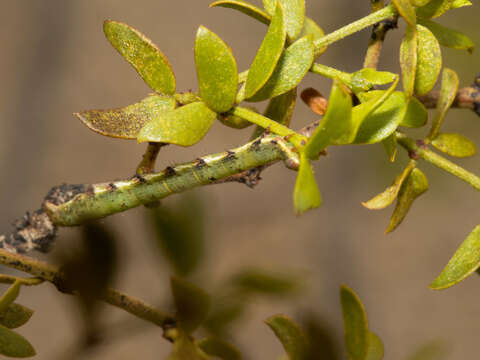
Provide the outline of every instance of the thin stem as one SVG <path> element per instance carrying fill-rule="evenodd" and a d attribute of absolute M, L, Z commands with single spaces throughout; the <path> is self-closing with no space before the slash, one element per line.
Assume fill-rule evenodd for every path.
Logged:
<path fill-rule="evenodd" d="M 142 158 L 142 160 L 138 166 L 136 172 L 138 174 L 145 174 L 152 173 L 154 170 L 155 162 L 161 148 L 167 144 L 161 143 L 157 143 L 149 142 L 147 149 Z"/>
<path fill-rule="evenodd" d="M 322 64 L 316 63 L 314 63 L 311 68 L 310 71 L 314 73 L 334 80 L 338 78 L 340 80 L 347 85 L 351 83 L 351 81 L 352 75 L 350 74 L 336 69 Z"/>
<path fill-rule="evenodd" d="M 21 283 L 21 285 L 28 286 L 33 286 L 38 285 L 44 282 L 44 280 L 40 278 L 36 277 L 30 278 L 22 278 L 9 275 L 1 274 L 0 275 L 0 283 L 3 284 L 12 284 L 17 281 Z"/>
<path fill-rule="evenodd" d="M 315 54 L 318 54 L 325 47 L 348 36 L 383 20 L 385 20 L 393 16 L 397 15 L 398 12 L 393 4 L 390 4 L 382 9 L 337 30 L 319 39 L 315 40 L 314 44 L 315 48 Z"/>
<path fill-rule="evenodd" d="M 396 133 L 398 143 L 406 149 L 412 156 L 421 158 L 455 176 L 467 183 L 480 192 L 480 177 L 474 174 L 423 146 L 419 146 L 414 140 L 401 133 Z"/>
<path fill-rule="evenodd" d="M 60 269 L 56 266 L 21 255 L 11 253 L 5 250 L 0 249 L 0 264 L 35 276 L 37 278 L 31 279 L 20 279 L 20 281 L 26 285 L 35 285 L 44 280 L 57 285 L 64 280 L 64 276 Z M 105 292 L 101 297 L 100 300 L 122 309 L 141 319 L 148 321 L 158 326 L 163 327 L 167 322 L 171 322 L 174 318 L 170 315 L 165 314 L 159 311 L 150 305 L 137 298 L 133 297 L 114 289 L 107 288 Z M 9 276 L 1 275 L 0 280 L 12 280 Z M 19 280 L 17 277 L 15 280 Z"/>

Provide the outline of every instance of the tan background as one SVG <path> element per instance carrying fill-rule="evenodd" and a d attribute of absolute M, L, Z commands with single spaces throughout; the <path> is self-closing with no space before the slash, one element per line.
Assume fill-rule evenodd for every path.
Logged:
<path fill-rule="evenodd" d="M 479 222 L 478 193 L 459 181 L 425 164 L 421 164 L 430 180 L 431 190 L 415 205 L 404 224 L 394 234 L 382 234 L 392 210 L 369 212 L 359 204 L 387 186 L 405 161 L 404 154 L 394 166 L 387 163 L 381 146 L 335 148 L 314 167 L 325 200 L 322 208 L 297 219 L 293 213 L 291 200 L 295 174 L 278 165 L 264 173 L 264 181 L 254 190 L 235 184 L 206 188 L 199 192 L 208 203 L 209 277 L 217 281 L 246 264 L 298 270 L 304 274 L 309 290 L 293 302 L 255 302 L 248 320 L 239 329 L 239 346 L 253 359 L 273 359 L 283 351 L 262 320 L 279 311 L 295 316 L 303 308 L 318 311 L 334 329 L 336 336 L 341 339 L 341 315 L 338 300 L 338 287 L 342 282 L 356 290 L 364 301 L 372 328 L 385 342 L 387 359 L 403 359 L 420 344 L 435 338 L 444 338 L 452 348 L 450 359 L 474 359 L 478 353 L 480 279 L 473 277 L 455 288 L 442 292 L 433 292 L 426 287 L 440 271 L 462 240 Z M 155 41 L 168 57 L 177 75 L 178 90 L 195 89 L 196 83 L 192 50 L 196 28 L 203 23 L 231 44 L 242 70 L 248 67 L 265 32 L 264 26 L 232 10 L 208 8 L 209 0 L 138 0 L 77 0 L 3 1 L 0 16 L 0 170 L 1 229 L 8 230 L 11 221 L 28 209 L 36 209 L 50 186 L 62 183 L 85 183 L 107 181 L 131 176 L 144 148 L 136 143 L 105 138 L 91 132 L 72 116 L 72 112 L 84 109 L 122 106 L 137 101 L 150 90 L 102 36 L 103 19 L 116 19 L 137 27 Z M 117 287 L 153 302 L 166 294 L 169 273 L 153 252 L 145 228 L 144 209 L 140 208 L 105 221 L 117 225 L 117 233 L 121 234 L 124 263 Z M 36 359 L 57 359 L 72 346 L 78 330 L 69 297 L 58 294 L 51 285 L 23 291 L 21 301 L 37 310 L 33 319 L 20 331 L 34 343 L 39 354 Z M 162 359 L 170 348 L 156 328 L 147 327 L 138 334 L 134 332 L 93 352 L 88 359 Z M 236 132 L 219 124 L 201 143 L 190 149 L 171 147 L 162 153 L 158 168 L 240 144 L 249 136 L 250 130 Z M 370 2 L 355 0 L 319 1 L 308 1 L 308 13 L 328 32 L 367 14 Z M 364 31 L 331 47 L 319 61 L 347 71 L 359 70 L 370 32 Z M 458 70 L 463 85 L 470 84 L 478 68 L 480 56 L 444 49 L 445 65 Z M 443 16 L 441 21 L 467 33 L 479 43 L 478 5 Z M 446 128 L 465 132 L 480 145 L 479 118 L 466 111 L 451 111 Z M 381 69 L 398 69 L 398 47 L 403 25 L 390 37 L 381 61 Z M 315 116 L 301 103 L 296 110 L 293 126 L 300 127 L 314 120 Z M 309 75 L 302 88 L 313 85 L 327 94 L 331 82 Z M 479 172 L 478 158 L 459 161 L 469 169 Z M 61 230 L 59 244 L 67 246 L 73 230 Z M 119 311 L 112 310 L 112 320 L 130 318 Z"/>

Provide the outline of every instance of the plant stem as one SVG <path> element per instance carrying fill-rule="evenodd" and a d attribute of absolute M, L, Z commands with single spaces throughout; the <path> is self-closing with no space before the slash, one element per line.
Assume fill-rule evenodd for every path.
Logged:
<path fill-rule="evenodd" d="M 423 146 L 419 146 L 413 139 L 409 138 L 404 134 L 396 132 L 398 133 L 396 134 L 398 143 L 406 149 L 411 155 L 416 156 L 440 168 L 464 181 L 480 192 L 480 177 L 474 174 Z"/>
<path fill-rule="evenodd" d="M 351 82 L 352 75 L 350 74 L 336 69 L 322 64 L 316 63 L 314 63 L 311 68 L 310 71 L 314 73 L 334 80 L 337 79 L 341 80 L 344 83 L 348 86 Z"/>
<path fill-rule="evenodd" d="M 393 16 L 397 15 L 398 12 L 393 4 L 389 4 L 389 5 L 363 18 L 356 21 L 333 32 L 319 39 L 315 40 L 314 44 L 315 48 L 315 54 L 318 54 L 325 47 L 348 36 L 374 24 L 387 19 Z"/>
<path fill-rule="evenodd" d="M 34 285 L 38 284 L 44 280 L 56 285 L 60 283 L 64 280 L 62 271 L 57 267 L 51 264 L 33 259 L 29 257 L 11 253 L 0 248 L 0 264 L 35 276 L 37 278 L 31 279 L 20 279 L 21 283 L 25 281 L 25 285 Z M 171 316 L 163 313 L 139 299 L 133 297 L 114 289 L 107 288 L 105 292 L 99 299 L 107 303 L 124 310 L 139 318 L 147 321 L 161 327 L 165 326 L 166 322 L 171 322 L 174 318 Z M 13 277 L 2 275 L 0 279 L 6 281 Z"/>

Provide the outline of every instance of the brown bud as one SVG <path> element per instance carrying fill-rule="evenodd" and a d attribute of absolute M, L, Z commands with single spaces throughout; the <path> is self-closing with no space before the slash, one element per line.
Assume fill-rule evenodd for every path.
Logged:
<path fill-rule="evenodd" d="M 328 102 L 326 98 L 319 92 L 313 88 L 308 88 L 301 92 L 301 98 L 310 109 L 317 114 L 324 115 L 328 106 Z"/>

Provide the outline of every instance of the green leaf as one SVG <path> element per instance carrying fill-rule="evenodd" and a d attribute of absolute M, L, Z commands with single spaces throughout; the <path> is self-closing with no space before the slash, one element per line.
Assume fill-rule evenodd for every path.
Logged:
<path fill-rule="evenodd" d="M 454 133 L 441 133 L 432 140 L 432 145 L 437 149 L 451 156 L 456 157 L 467 157 L 474 156 L 477 151 L 475 144 L 469 139 L 462 135 Z"/>
<path fill-rule="evenodd" d="M 2 296 L 0 299 L 0 313 L 1 313 L 7 310 L 10 305 L 16 300 L 20 292 L 21 282 L 17 279 L 7 290 Z"/>
<path fill-rule="evenodd" d="M 220 300 L 216 297 L 216 301 L 209 316 L 203 326 L 211 333 L 222 337 L 229 333 L 230 326 L 244 314 L 247 304 L 247 303 L 238 297 L 221 298 Z"/>
<path fill-rule="evenodd" d="M 89 110 L 74 114 L 78 118 L 90 129 L 102 135 L 116 138 L 131 139 L 136 139 L 142 127 L 148 122 L 164 113 L 174 110 L 176 106 L 174 97 L 167 95 L 160 95 L 152 94 L 141 101 L 123 108 L 104 110 Z"/>
<path fill-rule="evenodd" d="M 476 271 L 480 266 L 480 224 L 472 231 L 460 246 L 441 273 L 430 285 L 430 288 L 437 290 L 445 289 L 454 285 L 462 281 Z"/>
<path fill-rule="evenodd" d="M 439 340 L 434 340 L 422 345 L 417 349 L 416 349 L 414 353 L 408 357 L 408 360 L 447 360 L 447 349 L 446 345 L 443 341 Z"/>
<path fill-rule="evenodd" d="M 314 159 L 318 158 L 318 154 L 330 144 L 347 144 L 352 142 L 355 136 L 355 129 L 352 120 L 352 100 L 350 95 L 343 85 L 339 81 L 335 81 L 333 84 L 326 113 L 322 121 L 310 138 L 305 148 L 305 154 L 310 159 Z"/>
<path fill-rule="evenodd" d="M 295 107 L 297 94 L 297 89 L 295 88 L 288 92 L 279 96 L 275 97 L 270 100 L 266 109 L 264 113 L 264 116 L 281 124 L 289 127 L 291 118 Z M 257 126 L 251 138 L 253 139 L 261 135 L 265 130 L 263 127 Z"/>
<path fill-rule="evenodd" d="M 390 96 L 375 110 L 366 116 L 359 126 L 354 142 L 357 144 L 370 144 L 379 142 L 385 139 L 395 131 L 403 119 L 407 109 L 406 99 L 404 93 L 400 92 L 395 92 Z M 353 111 L 354 124 L 359 121 L 355 119 L 358 113 L 355 109 L 358 108 L 354 106 Z M 359 105 L 365 105 L 367 103 Z"/>
<path fill-rule="evenodd" d="M 424 6 L 417 8 L 416 12 L 418 17 L 430 19 L 428 18 L 435 18 L 440 16 L 451 8 L 454 0 L 432 0 Z"/>
<path fill-rule="evenodd" d="M 400 62 L 402 73 L 402 78 L 403 86 L 405 93 L 408 98 L 412 97 L 414 91 L 416 71 L 417 67 L 417 34 L 416 27 L 407 26 L 406 32 L 402 40 L 400 48 Z"/>
<path fill-rule="evenodd" d="M 289 360 L 305 360 L 308 353 L 308 340 L 305 334 L 300 327 L 296 323 L 286 316 L 282 315 L 276 315 L 266 320 L 267 325 L 270 327 L 282 344 L 288 356 Z"/>
<path fill-rule="evenodd" d="M 216 7 L 216 6 L 235 9 L 267 25 L 270 24 L 271 19 L 270 15 L 265 12 L 257 7 L 245 1 L 241 0 L 219 0 L 221 1 L 216 1 L 209 6 L 212 7 Z"/>
<path fill-rule="evenodd" d="M 286 31 L 283 18 L 283 10 L 280 4 L 278 4 L 270 25 L 266 35 L 249 70 L 245 87 L 245 97 L 249 98 L 256 94 L 265 84 L 273 73 L 283 51 L 286 38 Z"/>
<path fill-rule="evenodd" d="M 369 332 L 369 342 L 368 340 L 369 345 L 367 355 L 365 359 L 366 360 L 382 360 L 384 357 L 384 347 L 383 343 L 379 337 L 375 334 L 373 332 Z"/>
<path fill-rule="evenodd" d="M 417 128 L 422 127 L 427 124 L 428 118 L 428 112 L 425 106 L 417 98 L 411 97 L 407 105 L 407 109 L 405 115 L 401 121 L 400 126 L 411 128 Z"/>
<path fill-rule="evenodd" d="M 430 2 L 432 0 L 411 0 L 412 5 L 416 7 L 420 7 L 424 6 Z"/>
<path fill-rule="evenodd" d="M 199 95 L 209 108 L 218 113 L 226 112 L 232 108 L 235 102 L 238 86 L 238 73 L 236 61 L 230 48 L 214 33 L 201 25 L 197 32 L 195 44 L 195 58 L 199 88 Z"/>
<path fill-rule="evenodd" d="M 393 202 L 397 197 L 402 186 L 402 185 L 416 164 L 411 161 L 401 174 L 396 178 L 391 186 L 390 186 L 383 192 L 366 202 L 362 202 L 362 205 L 371 210 L 378 210 L 383 209 L 393 203 Z"/>
<path fill-rule="evenodd" d="M 351 80 L 350 82 L 354 92 L 363 91 L 367 91 L 371 89 L 375 85 L 384 85 L 395 81 L 397 75 L 389 72 L 380 71 L 370 68 L 364 68 L 360 70 L 351 74 Z"/>
<path fill-rule="evenodd" d="M 367 316 L 363 305 L 357 294 L 352 290 L 346 286 L 342 285 L 340 292 L 344 329 L 345 346 L 349 359 L 354 360 L 364 360 L 367 355 L 369 347 L 369 334 Z"/>
<path fill-rule="evenodd" d="M 202 102 L 196 102 L 181 107 L 167 113 L 161 114 L 153 119 L 144 126 L 139 133 L 137 140 L 139 142 L 158 142 L 169 143 L 184 146 L 190 146 L 200 141 L 206 134 L 214 123 L 217 114 L 211 110 Z"/>
<path fill-rule="evenodd" d="M 386 231 L 388 233 L 396 229 L 404 219 L 415 199 L 428 190 L 428 182 L 425 176 L 418 168 L 414 168 L 410 173 L 407 179 L 403 184 L 398 195 L 398 200 L 389 225 Z"/>
<path fill-rule="evenodd" d="M 176 315 L 180 328 L 188 334 L 192 333 L 196 329 L 205 321 L 210 309 L 210 297 L 203 290 L 192 284 L 182 279 L 176 278 L 171 278 L 171 288 L 177 312 Z"/>
<path fill-rule="evenodd" d="M 16 303 L 13 303 L 8 306 L 8 308 L 0 313 L 0 324 L 10 329 L 18 328 L 26 323 L 30 319 L 34 312 L 34 311 L 26 307 Z"/>
<path fill-rule="evenodd" d="M 451 5 L 451 9 L 454 9 L 466 6 L 472 6 L 472 2 L 469 0 L 453 0 L 453 1 Z"/>
<path fill-rule="evenodd" d="M 0 325 L 0 354 L 4 355 L 8 357 L 22 358 L 31 357 L 36 355 L 35 351 L 31 344 L 21 335 L 17 333 L 10 330 L 4 326 Z"/>
<path fill-rule="evenodd" d="M 412 5 L 410 1 L 411 0 L 393 0 L 393 2 L 399 13 L 411 27 L 416 25 L 416 16 L 415 9 Z"/>
<path fill-rule="evenodd" d="M 308 210 L 319 207 L 322 201 L 321 197 L 310 162 L 305 153 L 306 152 L 302 152 L 300 158 L 300 165 L 294 191 L 294 207 L 297 215 L 301 215 Z"/>
<path fill-rule="evenodd" d="M 309 70 L 314 60 L 314 48 L 311 35 L 298 40 L 287 48 L 282 54 L 273 73 L 266 83 L 254 96 L 249 98 L 248 101 L 258 102 L 281 95 L 296 87 L 305 76 Z"/>
<path fill-rule="evenodd" d="M 241 360 L 242 358 L 240 351 L 235 347 L 233 345 L 218 338 L 212 337 L 211 337 L 200 340 L 198 343 L 199 348 L 203 350 L 207 354 L 225 360 Z"/>
<path fill-rule="evenodd" d="M 458 90 L 459 85 L 459 81 L 458 76 L 455 71 L 445 68 L 442 75 L 442 80 L 440 94 L 438 101 L 436 110 L 433 118 L 431 130 L 428 136 L 429 139 L 434 139 L 438 133 L 445 117 L 455 98 Z"/>
<path fill-rule="evenodd" d="M 290 40 L 295 40 L 300 34 L 302 30 L 304 25 L 305 15 L 305 0 L 277 0 L 282 5 L 284 12 L 284 18 L 287 34 Z"/>
<path fill-rule="evenodd" d="M 137 30 L 126 24 L 119 22 L 108 20 L 104 22 L 104 31 L 107 38 L 114 47 L 136 70 L 142 78 L 154 91 L 165 94 L 174 95 L 176 87 L 176 82 L 174 74 L 166 57 L 157 47 L 153 42 Z"/>
<path fill-rule="evenodd" d="M 275 12 L 277 1 L 278 0 L 262 0 L 263 4 L 265 9 L 268 14 L 273 15 Z"/>
<path fill-rule="evenodd" d="M 284 273 L 286 274 L 275 273 L 259 269 L 246 269 L 232 277 L 232 285 L 242 293 L 251 294 L 257 294 L 277 296 L 287 296 L 297 292 L 299 288 L 299 280 L 290 274 Z"/>
<path fill-rule="evenodd" d="M 175 340 L 173 353 L 166 360 L 208 360 L 211 358 L 201 350 L 199 346 L 192 341 L 188 336 L 184 334 L 180 334 L 178 338 Z"/>
<path fill-rule="evenodd" d="M 308 35 L 312 35 L 313 37 L 313 41 L 317 40 L 325 36 L 325 34 L 322 28 L 314 21 L 310 18 L 309 17 L 305 17 L 305 19 L 302 31 L 299 36 L 299 37 L 303 37 Z M 325 52 L 327 48 L 328 47 L 325 47 L 317 51 L 315 55 L 318 56 Z"/>
<path fill-rule="evenodd" d="M 390 162 L 394 162 L 396 158 L 397 150 L 397 141 L 396 134 L 395 132 L 382 141 L 382 144 L 389 158 Z"/>
<path fill-rule="evenodd" d="M 466 50 L 470 52 L 473 52 L 475 45 L 469 37 L 462 33 L 453 29 L 444 26 L 429 20 L 422 20 L 420 23 L 431 31 L 441 45 L 447 47 L 462 50 Z"/>
<path fill-rule="evenodd" d="M 439 42 L 432 33 L 432 32 L 422 25 L 417 25 L 417 64 L 415 80 L 415 93 L 418 95 L 424 95 L 430 91 L 434 86 L 440 73 L 442 65 L 442 56 Z"/>

